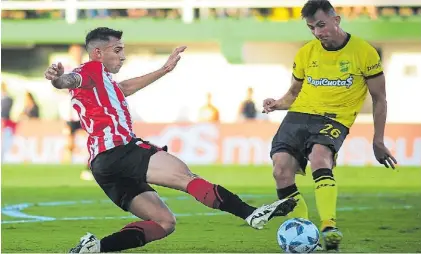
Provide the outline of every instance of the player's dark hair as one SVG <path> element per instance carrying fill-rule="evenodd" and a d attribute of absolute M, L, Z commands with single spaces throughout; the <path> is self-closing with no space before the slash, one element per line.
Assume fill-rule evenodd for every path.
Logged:
<path fill-rule="evenodd" d="M 121 39 L 123 32 L 106 27 L 99 27 L 92 30 L 86 35 L 85 42 L 85 46 L 86 50 L 88 48 L 88 44 L 93 41 L 106 41 L 106 42 L 110 41 L 110 37 L 115 37 L 113 38 Z"/>
<path fill-rule="evenodd" d="M 301 11 L 301 14 L 302 18 L 306 18 L 313 17 L 318 10 L 322 10 L 325 13 L 331 15 L 335 15 L 335 11 L 334 8 L 328 0 L 309 0 L 303 7 Z"/>

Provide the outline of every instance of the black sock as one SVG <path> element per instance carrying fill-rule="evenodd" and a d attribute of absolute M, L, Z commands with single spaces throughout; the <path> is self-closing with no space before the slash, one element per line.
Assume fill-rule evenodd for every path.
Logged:
<path fill-rule="evenodd" d="M 101 239 L 100 244 L 100 252 L 112 252 L 124 250 L 139 247 L 145 245 L 145 236 L 143 232 L 139 230 L 133 229 L 127 229 L 112 234 Z"/>
<path fill-rule="evenodd" d="M 256 207 L 251 206 L 240 199 L 239 196 L 234 194 L 223 187 L 219 185 L 216 185 L 216 189 L 217 195 L 218 196 L 222 199 L 220 204 L 219 207 L 220 210 L 228 212 L 243 219 L 245 219 L 250 215 L 252 214 L 255 209 L 256 211 Z"/>
<path fill-rule="evenodd" d="M 296 185 L 297 184 L 294 184 L 287 187 L 281 189 L 277 189 L 277 194 L 279 199 L 284 199 L 288 197 L 294 197 L 294 196 L 299 194 L 298 189 Z"/>
<path fill-rule="evenodd" d="M 316 170 L 312 173 L 312 175 L 315 182 L 320 181 L 326 179 L 330 179 L 334 180 L 334 178 L 332 170 L 328 168 L 321 168 Z"/>

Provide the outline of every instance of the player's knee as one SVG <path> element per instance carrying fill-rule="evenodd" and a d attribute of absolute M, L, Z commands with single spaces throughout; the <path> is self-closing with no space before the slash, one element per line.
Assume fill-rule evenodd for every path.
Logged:
<path fill-rule="evenodd" d="M 318 169 L 321 168 L 332 168 L 333 166 L 333 155 L 331 149 L 325 146 L 316 144 L 317 145 L 314 145 L 311 152 L 309 156 L 310 164 L 311 162 L 311 167 L 313 171 Z"/>
<path fill-rule="evenodd" d="M 286 167 L 278 166 L 277 168 L 276 165 L 273 169 L 273 176 L 278 185 L 283 186 L 288 186 L 294 183 L 294 173 L 293 169 Z"/>
<path fill-rule="evenodd" d="M 294 178 L 295 172 L 294 166 L 290 163 L 287 162 L 290 160 L 283 160 L 282 155 L 278 157 L 276 153 L 273 157 L 273 176 L 278 185 L 283 186 L 288 186 L 294 182 Z"/>
<path fill-rule="evenodd" d="M 175 216 L 171 214 L 171 215 L 166 216 L 156 221 L 156 223 L 157 223 L 164 229 L 167 234 L 168 235 L 174 232 L 175 230 L 176 224 L 176 220 Z"/>

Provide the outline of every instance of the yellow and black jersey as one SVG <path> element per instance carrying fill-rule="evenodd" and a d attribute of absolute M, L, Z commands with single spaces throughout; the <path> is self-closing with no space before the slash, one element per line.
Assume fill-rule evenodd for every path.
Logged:
<path fill-rule="evenodd" d="M 324 48 L 319 40 L 315 39 L 305 45 L 300 49 L 295 58 L 293 68 L 293 75 L 295 79 L 303 81 L 303 87 L 296 100 L 291 106 L 289 110 L 293 112 L 298 112 L 312 114 L 321 115 L 331 118 L 347 127 L 351 127 L 366 98 L 368 89 L 366 84 L 366 80 L 377 76 L 383 73 L 380 57 L 376 49 L 367 42 L 357 37 L 348 34 L 347 40 L 340 49 L 330 50 Z"/>

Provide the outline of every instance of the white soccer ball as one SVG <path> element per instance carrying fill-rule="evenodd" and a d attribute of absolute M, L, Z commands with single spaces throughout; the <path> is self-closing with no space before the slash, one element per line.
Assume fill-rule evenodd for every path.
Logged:
<path fill-rule="evenodd" d="M 308 253 L 314 251 L 317 246 L 319 242 L 319 231 L 317 227 L 310 221 L 306 219 L 300 218 L 294 218 L 286 221 L 280 226 L 277 232 L 277 240 L 279 245 L 283 251 L 291 253 Z"/>

